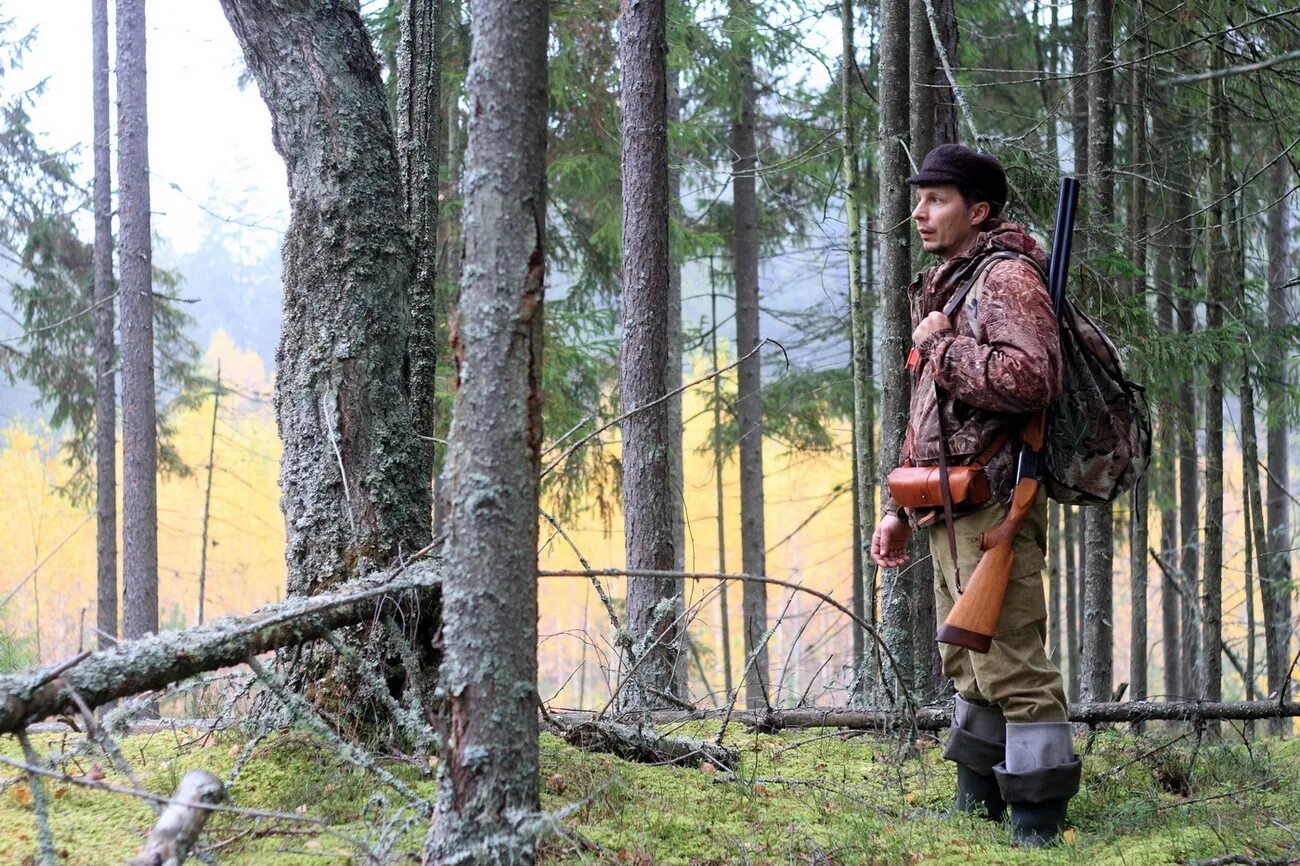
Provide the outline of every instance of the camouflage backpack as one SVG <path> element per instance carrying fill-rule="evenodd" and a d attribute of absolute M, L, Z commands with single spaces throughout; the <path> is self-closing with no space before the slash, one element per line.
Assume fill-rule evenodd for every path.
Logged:
<path fill-rule="evenodd" d="M 1062 353 L 1064 386 L 1061 398 L 1047 409 L 1042 464 L 1042 479 L 1049 497 L 1059 502 L 1084 505 L 1109 503 L 1134 486 L 1147 468 L 1151 453 L 1151 433 L 1143 387 L 1125 378 L 1119 356 L 1113 342 L 1095 322 L 1067 299 L 1058 319 Z"/>
<path fill-rule="evenodd" d="M 1062 354 L 1064 387 L 1060 398 L 1045 410 L 1044 445 L 1039 457 L 1040 480 L 1050 498 L 1065 504 L 1091 505 L 1108 503 L 1134 487 L 1148 466 L 1151 452 L 1151 432 L 1143 387 L 1125 378 L 1117 348 L 1098 324 L 1066 297 L 1058 318 Z M 988 255 L 976 267 L 973 294 L 977 297 L 992 266 L 998 260 L 1016 258 L 1032 266 L 1048 284 L 1041 267 L 1030 257 L 1004 251 Z"/>

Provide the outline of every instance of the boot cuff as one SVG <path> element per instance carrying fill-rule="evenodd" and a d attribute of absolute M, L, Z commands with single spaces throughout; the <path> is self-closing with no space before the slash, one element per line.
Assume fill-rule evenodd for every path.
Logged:
<path fill-rule="evenodd" d="M 1023 773 L 1009 773 L 1003 762 L 992 768 L 997 779 L 1004 799 L 1010 804 L 1023 803 L 1041 803 L 1062 798 L 1069 799 L 1076 794 L 1080 786 L 1082 763 L 1076 756 L 1073 761 L 1056 766 L 1043 768 Z"/>
<path fill-rule="evenodd" d="M 982 737 L 962 728 L 954 727 L 950 730 L 948 741 L 943 752 L 943 758 L 962 764 L 984 776 L 993 775 L 995 765 L 1002 764 L 1005 758 L 1005 746 L 1003 742 Z"/>

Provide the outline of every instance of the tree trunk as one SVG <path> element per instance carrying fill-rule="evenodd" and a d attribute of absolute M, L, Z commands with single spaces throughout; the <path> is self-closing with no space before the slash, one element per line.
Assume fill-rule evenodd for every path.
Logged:
<path fill-rule="evenodd" d="M 407 292 L 410 317 L 407 350 L 409 369 L 409 405 L 414 434 L 412 447 L 425 484 L 432 485 L 436 420 L 437 338 L 439 324 L 437 279 L 439 206 L 440 94 L 442 35 L 441 0 L 407 0 L 401 5 L 396 112 L 399 167 L 402 175 L 404 214 L 413 254 L 413 271 Z"/>
<path fill-rule="evenodd" d="M 1101 238 L 1104 226 L 1114 219 L 1113 158 L 1114 117 L 1112 100 L 1113 64 L 1112 0 L 1088 0 L 1088 46 L 1087 59 L 1091 72 L 1088 79 L 1087 163 L 1090 191 L 1091 247 L 1095 255 L 1103 252 Z M 1087 549 L 1084 567 L 1082 660 L 1081 695 L 1084 700 L 1107 700 L 1111 694 L 1113 675 L 1113 535 L 1113 514 L 1109 504 L 1085 509 Z"/>
<path fill-rule="evenodd" d="M 1206 441 L 1205 487 L 1206 491 L 1206 528 L 1201 592 L 1202 612 L 1202 665 L 1204 678 L 1198 698 L 1218 701 L 1222 693 L 1222 623 L 1223 529 L 1224 504 L 1223 449 L 1224 350 L 1223 336 L 1226 275 L 1230 253 L 1224 220 L 1226 210 L 1222 201 L 1229 188 L 1227 163 L 1230 157 L 1225 99 L 1222 78 L 1211 82 L 1210 178 L 1209 191 L 1208 268 L 1206 286 L 1206 329 L 1212 339 L 1220 342 L 1213 353 L 1208 368 L 1205 429 Z M 1213 48 L 1215 67 L 1223 63 L 1222 47 Z M 1217 726 L 1212 726 L 1211 735 L 1217 731 Z"/>
<path fill-rule="evenodd" d="M 1087 148 L 1089 119 L 1089 92 L 1092 76 L 1087 75 L 1089 66 L 1088 19 L 1089 3 L 1080 1 L 1072 3 L 1071 38 L 1072 73 L 1074 77 L 1071 86 L 1072 128 L 1074 167 L 1076 177 L 1085 178 L 1089 176 L 1089 156 Z"/>
<path fill-rule="evenodd" d="M 421 549 L 430 533 L 429 452 L 413 433 L 416 401 L 409 394 L 411 370 L 429 360 L 412 358 L 413 320 L 410 309 L 415 261 L 404 217 L 405 205 L 399 164 L 377 59 L 356 8 L 314 0 L 307 15 L 296 2 L 221 1 L 270 111 L 276 147 L 287 167 L 292 214 L 284 245 L 284 323 L 277 358 L 277 423 L 285 451 L 281 463 L 282 502 L 286 521 L 288 592 L 306 595 Z"/>
<path fill-rule="evenodd" d="M 940 138 L 939 119 L 942 113 L 945 134 L 955 135 L 955 108 L 948 90 L 948 102 L 941 113 L 935 82 L 946 82 L 946 76 L 940 65 L 926 6 L 930 0 L 910 0 L 909 19 L 909 138 L 913 159 L 919 165 L 934 146 L 956 140 Z M 928 700 L 937 694 L 939 685 L 921 672 L 943 668 L 934 635 L 937 630 L 932 561 L 929 557 L 921 557 L 909 564 L 909 576 L 915 589 L 911 656 L 915 661 L 917 672 L 914 682 L 918 699 Z M 918 246 L 911 249 L 914 255 L 925 256 Z M 955 43 L 955 19 L 951 31 Z M 905 230 L 913 230 L 909 223 Z"/>
<path fill-rule="evenodd" d="M 454 339 L 458 384 L 445 477 L 452 509 L 448 517 L 447 576 L 443 592 L 445 660 L 440 674 L 450 711 L 439 775 L 440 794 L 426 853 L 432 863 L 532 863 L 534 836 L 516 822 L 539 811 L 537 680 L 537 510 L 542 432 L 540 407 L 544 254 L 548 4 L 542 0 L 471 0 L 471 56 L 466 85 L 469 114 L 465 208 L 465 268 Z"/>
<path fill-rule="evenodd" d="M 620 373 L 621 402 L 624 413 L 661 401 L 624 419 L 622 427 L 623 506 L 627 568 L 673 572 L 675 565 L 668 404 L 661 399 L 667 392 L 669 288 L 667 122 L 666 19 L 664 0 L 624 3 L 619 20 L 619 46 L 621 75 L 623 243 Z M 676 601 L 679 580 L 673 577 L 629 577 L 627 583 L 627 620 L 635 647 L 624 669 L 635 667 L 633 682 L 620 693 L 625 709 L 662 706 L 665 700 L 656 693 L 674 694 L 679 639 Z"/>
<path fill-rule="evenodd" d="M 881 480 L 898 465 L 903 435 L 907 424 L 911 387 L 909 374 L 903 366 L 910 343 L 912 326 L 906 288 L 910 280 L 910 196 L 905 180 L 910 173 L 905 146 L 908 137 L 909 27 L 909 0 L 884 0 L 880 3 L 879 110 L 879 229 L 881 240 L 882 331 L 880 343 L 882 406 L 879 476 Z M 929 556 L 923 533 L 915 533 L 909 551 L 912 561 L 906 567 L 886 570 L 882 583 L 881 636 L 898 665 L 898 675 L 907 681 L 901 684 L 910 690 L 929 670 L 929 653 L 918 659 L 914 653 L 921 594 L 933 593 L 929 582 L 920 577 L 915 564 Z"/>
<path fill-rule="evenodd" d="M 668 210 L 669 216 L 668 247 L 667 356 L 665 360 L 665 388 L 671 393 L 679 391 L 683 385 L 682 264 L 680 251 L 674 251 L 672 226 L 684 224 L 680 168 L 670 149 L 667 154 L 668 166 Z M 684 428 L 682 394 L 675 393 L 667 400 L 668 417 L 670 490 L 669 505 L 671 515 L 674 570 L 685 571 L 686 532 L 684 498 Z M 673 693 L 682 697 L 689 697 L 686 650 L 690 639 L 686 623 L 686 580 L 678 579 L 674 592 L 677 599 L 676 614 L 682 624 L 675 653 L 677 662 L 674 674 Z M 670 132 L 681 120 L 680 71 L 670 68 L 668 74 L 667 127 Z"/>
<path fill-rule="evenodd" d="M 116 445 L 116 349 L 114 335 L 114 302 L 111 170 L 109 130 L 109 69 L 107 0 L 92 0 L 93 70 L 94 233 L 95 427 L 96 459 L 97 568 L 97 626 L 99 648 L 105 649 L 115 644 L 118 633 L 117 575 Z"/>
<path fill-rule="evenodd" d="M 722 405 L 721 376 L 713 376 L 713 387 L 713 450 L 718 557 L 717 561 L 719 573 L 727 574 L 726 552 L 725 502 L 723 476 L 724 455 L 721 437 L 722 426 L 721 409 Z M 728 586 L 726 581 L 722 581 L 718 588 L 720 637 L 724 688 L 727 695 L 731 696 L 734 690 L 729 613 Z M 719 370 L 717 297 L 714 274 L 711 261 L 709 274 L 711 298 L 711 357 L 713 370 Z"/>
<path fill-rule="evenodd" d="M 158 630 L 157 515 L 157 435 L 155 398 L 150 197 L 149 180 L 144 0 L 120 0 L 116 8 L 118 124 L 119 216 L 121 236 L 120 269 L 123 441 L 123 633 L 129 640 Z"/>
<path fill-rule="evenodd" d="M 1181 694 L 1182 671 L 1184 664 L 1179 592 L 1175 582 L 1179 573 L 1178 554 L 1178 487 L 1177 480 L 1179 421 L 1176 390 L 1172 401 L 1157 408 L 1155 441 L 1171 445 L 1152 454 L 1152 490 L 1160 512 L 1161 609 L 1163 676 L 1163 691 L 1168 701 Z M 1166 225 L 1155 240 L 1157 255 L 1155 271 L 1157 281 L 1156 322 L 1159 332 L 1171 336 L 1175 333 L 1174 298 L 1178 282 L 1176 248 L 1183 226 L 1175 224 L 1181 207 L 1176 203 L 1183 193 L 1171 190 L 1157 196 L 1162 205 L 1158 218 Z M 1171 186 L 1177 186 L 1178 150 L 1182 135 L 1167 98 L 1153 104 L 1154 156 L 1160 157 Z"/>
<path fill-rule="evenodd" d="M 861 194 L 857 133 L 857 115 L 853 97 L 858 89 L 853 0 L 840 0 L 842 43 L 840 91 L 841 101 L 841 156 L 845 187 L 845 216 L 848 250 L 847 258 L 850 319 L 850 357 L 854 404 L 852 432 L 852 475 L 854 511 L 853 544 L 852 610 L 866 622 L 864 565 L 870 561 L 870 537 L 864 529 L 875 523 L 875 505 L 863 482 L 873 476 L 872 464 L 874 431 L 867 414 L 872 384 L 867 373 L 867 358 L 874 349 L 867 341 L 866 319 L 869 314 L 862 269 Z M 857 623 L 851 624 L 854 677 L 860 689 L 849 697 L 850 701 L 861 701 L 865 696 L 867 666 L 865 632 Z"/>
<path fill-rule="evenodd" d="M 754 22 L 749 0 L 730 0 L 731 36 L 738 77 L 736 88 L 739 101 L 731 129 L 733 200 L 733 255 L 736 308 L 736 347 L 739 357 L 750 356 L 739 367 L 737 404 L 741 492 L 742 571 L 754 575 L 766 575 L 763 473 L 763 435 L 761 353 L 754 351 L 759 343 L 759 255 L 756 184 L 757 156 L 755 121 L 757 98 L 753 58 Z M 746 705 L 752 709 L 767 706 L 770 681 L 767 647 L 760 645 L 767 628 L 766 587 L 762 583 L 746 582 L 743 589 L 744 643 L 746 658 L 755 657 L 746 674 Z"/>
<path fill-rule="evenodd" d="M 1139 61 L 1130 74 L 1129 134 L 1132 160 L 1137 170 L 1130 187 L 1128 222 L 1128 259 L 1137 272 L 1131 287 L 1132 295 L 1146 308 L 1147 281 L 1147 188 L 1144 178 L 1149 173 L 1147 148 L 1146 77 L 1140 59 L 1145 53 L 1146 40 L 1139 36 L 1134 42 L 1134 52 Z M 1129 698 L 1143 701 L 1148 695 L 1148 631 L 1147 627 L 1148 551 L 1148 513 L 1149 497 L 1148 476 L 1144 475 L 1132 491 L 1132 508 L 1129 543 L 1130 588 L 1131 592 Z M 1145 18 L 1139 9 L 1136 27 L 1144 32 Z"/>
<path fill-rule="evenodd" d="M 1050 501 L 1048 519 L 1048 567 L 1049 581 L 1048 604 L 1048 626 L 1049 658 L 1059 671 L 1062 666 L 1062 637 L 1065 631 L 1062 627 L 1062 600 L 1061 596 L 1062 564 L 1061 544 L 1062 508 L 1058 503 Z"/>
<path fill-rule="evenodd" d="M 1063 507 L 1063 531 L 1065 551 L 1066 595 L 1066 616 L 1067 683 L 1070 700 L 1079 700 L 1080 672 L 1081 603 L 1080 591 L 1083 563 L 1078 556 L 1079 548 L 1076 531 L 1082 522 L 1073 507 Z"/>
<path fill-rule="evenodd" d="M 1270 692 L 1281 692 L 1288 674 L 1291 633 L 1291 553 L 1288 451 L 1289 426 L 1286 413 L 1280 410 L 1290 384 L 1283 340 L 1275 336 L 1269 354 L 1268 378 L 1272 383 L 1267 431 L 1268 463 L 1267 503 L 1268 555 L 1260 576 L 1269 588 L 1264 594 L 1267 684 Z M 1271 199 L 1277 199 L 1268 216 L 1268 326 L 1275 334 L 1295 321 L 1288 282 L 1291 277 L 1288 250 L 1290 197 L 1287 193 L 1290 182 L 1289 166 L 1280 159 L 1273 168 Z M 1281 734 L 1282 726 L 1278 721 L 1269 730 Z"/>
<path fill-rule="evenodd" d="M 283 450 L 280 479 L 286 530 L 287 591 L 292 595 L 309 595 L 409 556 L 429 543 L 431 532 L 431 436 L 434 330 L 428 257 L 414 255 L 411 237 L 431 243 L 436 219 L 436 172 L 420 162 L 436 158 L 436 120 L 427 117 L 438 105 L 402 85 L 403 153 L 399 159 L 378 61 L 357 7 L 318 0 L 261 2 L 222 0 L 222 5 L 271 114 L 274 142 L 287 168 L 291 215 L 283 247 L 283 324 L 277 357 L 276 414 Z M 406 670 L 398 659 L 407 650 L 378 628 L 351 636 L 377 658 L 392 693 L 408 690 L 427 707 L 436 673 L 437 594 L 410 602 L 398 619 L 420 659 L 417 671 Z M 365 727 L 386 714 L 384 699 L 359 700 L 372 685 L 331 650 L 304 649 L 293 677 L 317 704 Z M 402 64 L 428 86 L 433 63 L 421 54 L 433 49 L 428 6 L 404 10 Z M 413 222 L 409 231 L 403 169 L 407 173 Z"/>
<path fill-rule="evenodd" d="M 210 438 L 209 458 L 206 469 L 206 480 L 202 521 L 199 572 L 195 623 L 200 625 L 204 622 L 206 587 L 206 573 L 210 519 L 211 490 L 215 465 L 215 442 L 221 392 L 221 367 L 218 359 L 216 380 L 213 395 L 214 400 Z"/>

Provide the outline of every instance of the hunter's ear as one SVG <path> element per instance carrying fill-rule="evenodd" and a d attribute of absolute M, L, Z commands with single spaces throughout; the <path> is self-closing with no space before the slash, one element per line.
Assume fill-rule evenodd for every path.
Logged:
<path fill-rule="evenodd" d="M 988 219 L 990 212 L 990 206 L 988 202 L 981 201 L 972 206 L 970 210 L 970 221 L 972 226 L 978 226 L 984 223 Z"/>

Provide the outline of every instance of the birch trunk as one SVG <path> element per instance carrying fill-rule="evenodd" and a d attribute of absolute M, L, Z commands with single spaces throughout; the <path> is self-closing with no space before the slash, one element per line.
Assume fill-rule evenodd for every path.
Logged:
<path fill-rule="evenodd" d="M 425 853 L 431 863 L 526 864 L 533 861 L 533 837 L 521 823 L 539 811 L 536 578 L 544 261 L 548 4 L 542 0 L 471 0 L 471 50 L 466 86 L 469 114 L 465 188 L 465 269 L 453 339 L 458 381 L 445 474 L 449 495 L 447 575 L 443 593 L 445 658 L 440 674 L 449 712 L 439 776 L 439 798 Z"/>
<path fill-rule="evenodd" d="M 121 0 L 116 6 L 118 126 L 119 220 L 121 234 L 120 271 L 123 443 L 123 635 L 131 639 L 158 630 L 157 511 L 156 477 L 157 469 L 151 231 L 148 148 L 145 0 Z"/>
<path fill-rule="evenodd" d="M 756 182 L 757 152 L 755 121 L 757 98 L 753 59 L 754 19 L 749 0 L 730 0 L 732 47 L 738 75 L 738 104 L 731 131 L 733 200 L 733 255 L 736 308 L 736 347 L 739 357 L 751 356 L 739 365 L 737 404 L 741 492 L 742 571 L 754 575 L 766 574 L 766 557 L 763 476 L 763 421 L 760 353 L 754 352 L 759 342 L 759 255 Z M 766 585 L 746 581 L 743 588 L 744 646 L 747 660 L 754 656 L 745 678 L 746 706 L 752 709 L 767 706 L 770 680 L 767 648 L 760 643 L 767 628 Z"/>
<path fill-rule="evenodd" d="M 619 20 L 619 47 L 621 72 L 623 244 L 621 315 L 622 335 L 619 368 L 623 412 L 649 406 L 622 421 L 623 506 L 627 568 L 672 572 L 675 567 L 669 414 L 665 396 L 668 363 L 669 253 L 666 33 L 665 0 L 624 2 Z M 627 620 L 635 648 L 624 669 L 635 667 L 634 680 L 620 692 L 624 709 L 664 706 L 663 694 L 675 695 L 678 641 L 677 603 L 679 578 L 636 576 L 627 579 Z"/>
<path fill-rule="evenodd" d="M 109 129 L 109 68 L 107 0 L 92 0 L 94 211 L 94 272 L 96 500 L 97 528 L 97 626 L 99 648 L 105 649 L 113 645 L 118 634 L 117 569 L 116 371 L 116 349 L 114 335 L 114 302 L 111 169 Z"/>

